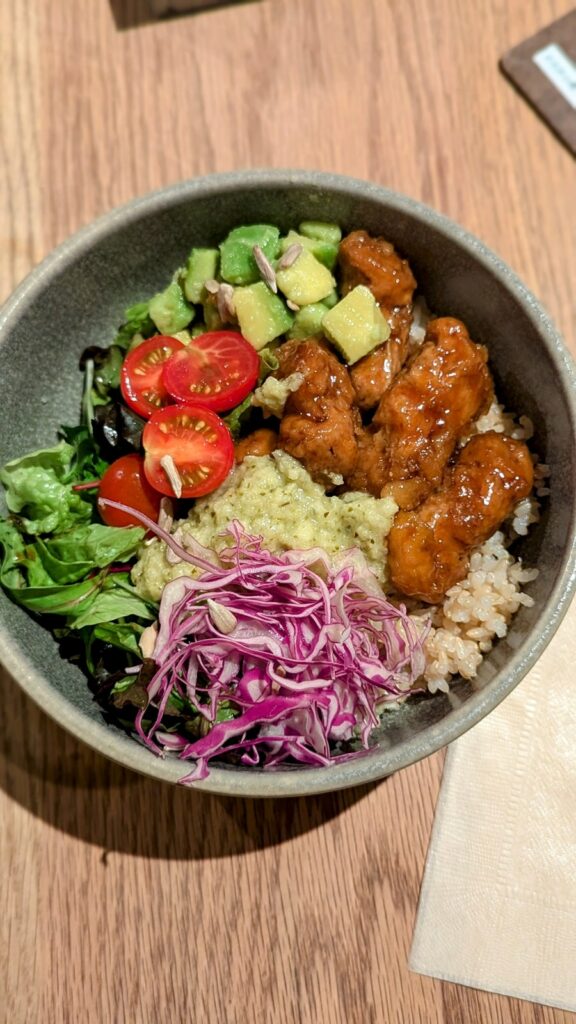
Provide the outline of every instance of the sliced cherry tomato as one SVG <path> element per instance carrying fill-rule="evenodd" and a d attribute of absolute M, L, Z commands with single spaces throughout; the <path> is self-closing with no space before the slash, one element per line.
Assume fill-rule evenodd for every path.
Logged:
<path fill-rule="evenodd" d="M 179 340 L 172 337 L 159 335 L 142 342 L 125 357 L 121 373 L 121 390 L 125 401 L 133 410 L 147 419 L 158 409 L 173 402 L 162 382 L 162 370 L 165 363 L 173 354 L 186 348 Z"/>
<path fill-rule="evenodd" d="M 101 479 L 98 490 L 98 496 L 129 505 L 155 521 L 158 517 L 161 499 L 161 495 L 148 482 L 144 473 L 144 459 L 139 454 L 129 454 L 120 458 L 110 465 Z M 138 520 L 118 510 L 105 506 L 98 506 L 102 520 L 109 526 L 117 527 L 141 525 Z"/>
<path fill-rule="evenodd" d="M 231 409 L 243 401 L 257 383 L 260 367 L 260 359 L 254 347 L 239 333 L 231 331 L 215 331 L 196 336 L 182 351 L 177 352 L 167 360 L 162 369 L 162 382 L 169 394 L 179 403 L 200 403 L 204 406 L 218 412 Z"/>
<path fill-rule="evenodd" d="M 149 483 L 164 495 L 189 498 L 202 496 L 216 489 L 227 476 L 234 462 L 234 445 L 229 429 L 214 412 L 200 405 L 172 405 L 159 410 L 152 415 L 143 432 L 142 441 L 145 452 L 144 470 Z M 181 483 L 181 495 L 177 493 Z"/>

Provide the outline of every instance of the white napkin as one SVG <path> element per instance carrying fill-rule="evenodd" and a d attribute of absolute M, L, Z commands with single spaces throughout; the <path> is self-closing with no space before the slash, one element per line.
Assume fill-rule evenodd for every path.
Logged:
<path fill-rule="evenodd" d="M 409 966 L 414 971 L 453 982 L 576 1011 L 576 605 L 574 601 L 553 642 L 523 682 L 496 710 L 449 749 L 422 888 Z"/>

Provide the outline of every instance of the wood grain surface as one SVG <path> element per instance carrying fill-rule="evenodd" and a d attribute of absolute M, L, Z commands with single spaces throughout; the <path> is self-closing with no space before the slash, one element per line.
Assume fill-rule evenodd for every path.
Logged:
<path fill-rule="evenodd" d="M 154 23 L 145 0 L 5 0 L 0 7 L 0 294 L 4 298 L 34 263 L 71 232 L 115 204 L 168 182 L 217 170 L 257 166 L 294 166 L 346 172 L 393 187 L 432 204 L 478 234 L 510 263 L 547 306 L 575 348 L 576 180 L 573 159 L 501 76 L 496 63 L 505 50 L 570 9 L 567 0 L 259 0 Z M 461 1024 L 558 1024 L 576 1019 L 573 1015 L 409 974 L 406 963 L 441 770 L 440 755 L 362 791 L 275 804 L 235 801 L 164 787 L 115 767 L 67 735 L 40 713 L 5 674 L 0 677 L 0 1019 L 9 1024 L 87 1022 L 234 1024 L 249 1020 L 271 1024 Z"/>

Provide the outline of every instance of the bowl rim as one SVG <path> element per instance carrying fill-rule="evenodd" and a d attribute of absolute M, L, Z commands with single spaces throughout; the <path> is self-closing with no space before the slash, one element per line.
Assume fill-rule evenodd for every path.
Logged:
<path fill-rule="evenodd" d="M 0 309 L 0 348 L 26 300 L 32 300 L 54 273 L 59 273 L 116 227 L 160 211 L 188 198 L 200 198 L 252 188 L 271 189 L 298 187 L 321 189 L 374 201 L 427 223 L 442 235 L 453 240 L 501 281 L 535 326 L 558 373 L 573 429 L 576 436 L 576 365 L 546 310 L 506 263 L 474 235 L 449 218 L 417 200 L 363 179 L 313 170 L 255 169 L 212 174 L 181 181 L 136 197 L 97 218 L 58 245 L 24 279 Z M 494 686 L 478 691 L 462 708 L 391 749 L 373 749 L 350 761 L 325 767 L 295 768 L 269 773 L 248 768 L 212 768 L 207 780 L 190 786 L 211 793 L 248 797 L 272 797 L 312 795 L 376 781 L 429 755 L 455 740 L 489 713 L 512 691 L 541 655 L 563 620 L 576 588 L 576 519 L 573 515 L 564 561 L 546 605 L 542 609 L 537 639 L 526 638 L 501 671 Z M 186 764 L 173 758 L 161 759 L 127 735 L 102 721 L 88 719 L 48 682 L 21 651 L 12 649 L 11 636 L 0 622 L 0 661 L 28 696 L 70 733 L 113 761 L 155 779 L 176 784 L 186 772 Z"/>

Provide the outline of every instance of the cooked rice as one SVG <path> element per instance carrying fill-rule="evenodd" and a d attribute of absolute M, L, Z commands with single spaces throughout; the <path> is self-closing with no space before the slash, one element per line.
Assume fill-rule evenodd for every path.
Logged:
<path fill-rule="evenodd" d="M 487 412 L 477 420 L 474 426 L 477 433 L 482 433 L 492 430 L 498 433 L 503 433 L 519 440 L 528 441 L 533 435 L 534 431 L 533 424 L 530 418 L 526 416 L 517 417 L 512 413 L 506 411 L 503 405 L 494 400 Z"/>
<path fill-rule="evenodd" d="M 467 577 L 449 590 L 442 605 L 431 608 L 432 626 L 425 642 L 428 663 L 423 678 L 431 692 L 441 691 L 448 692 L 450 680 L 457 676 L 467 679 L 473 679 L 485 654 L 492 648 L 494 640 L 505 636 L 511 619 L 521 605 L 531 607 L 534 598 L 523 592 L 523 585 L 535 580 L 538 570 L 524 568 L 521 559 L 513 556 L 507 548 L 518 536 L 526 536 L 531 525 L 539 520 L 539 503 L 536 496 L 531 495 L 517 504 L 509 521 L 486 542 L 472 553 Z M 476 422 L 475 431 L 480 433 L 493 430 L 527 441 L 533 434 L 533 423 L 527 416 L 515 417 L 494 401 L 487 413 Z M 547 465 L 535 462 L 535 494 L 542 497 L 550 492 L 544 484 L 550 472 Z M 423 609 L 412 613 L 414 621 L 425 621 L 427 611 Z"/>
<path fill-rule="evenodd" d="M 471 555 L 469 572 L 464 580 L 449 590 L 442 605 L 432 610 L 432 628 L 425 642 L 428 662 L 424 677 L 430 691 L 447 690 L 450 678 L 459 675 L 466 679 L 473 679 L 485 653 L 491 649 L 494 639 L 506 636 L 509 621 L 521 605 L 531 606 L 534 598 L 522 592 L 522 586 L 536 578 L 537 570 L 524 568 L 520 559 L 515 559 L 507 549 L 505 534 L 498 532 Z"/>
<path fill-rule="evenodd" d="M 418 297 L 414 302 L 412 322 L 410 328 L 409 336 L 411 344 L 415 347 L 420 346 L 424 340 L 428 323 L 431 318 L 431 314 L 428 308 L 426 301 L 423 297 Z"/>

